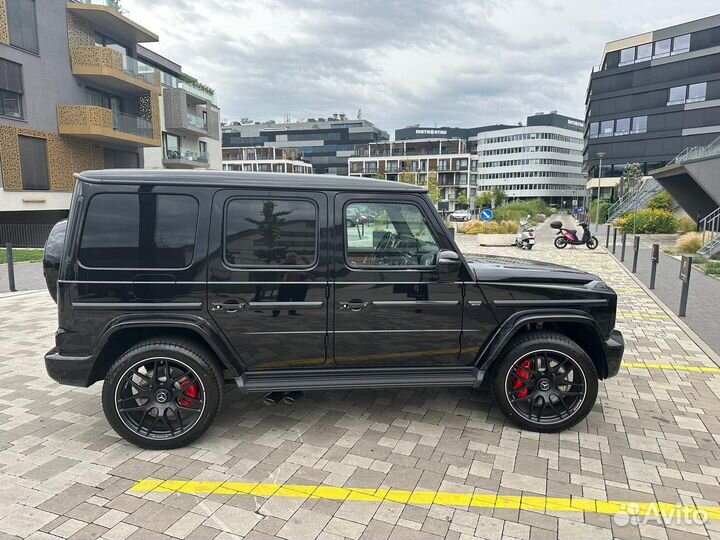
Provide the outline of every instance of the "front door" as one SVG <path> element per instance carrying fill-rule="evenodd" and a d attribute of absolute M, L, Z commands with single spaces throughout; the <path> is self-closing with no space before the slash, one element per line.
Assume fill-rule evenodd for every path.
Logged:
<path fill-rule="evenodd" d="M 214 200 L 210 244 L 211 258 L 208 271 L 208 305 L 214 319 L 249 370 L 323 366 L 327 358 L 329 275 L 327 228 L 327 198 L 322 194 L 284 191 L 280 194 L 266 190 L 219 191 Z"/>
<path fill-rule="evenodd" d="M 473 360 L 460 355 L 460 340 L 462 324 L 462 266 L 458 266 L 457 274 L 440 276 L 436 262 L 440 249 L 454 249 L 447 236 L 435 234 L 441 223 L 431 212 L 427 199 L 418 195 L 364 195 L 340 194 L 335 197 L 334 212 L 335 277 L 332 310 L 334 321 L 334 363 L 340 367 L 398 367 L 402 366 L 463 365 Z"/>

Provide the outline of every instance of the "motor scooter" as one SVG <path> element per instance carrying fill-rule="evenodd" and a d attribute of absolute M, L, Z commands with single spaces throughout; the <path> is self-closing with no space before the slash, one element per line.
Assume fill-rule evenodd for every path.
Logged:
<path fill-rule="evenodd" d="M 593 250 L 597 248 L 599 244 L 597 238 L 590 233 L 589 227 L 589 223 L 585 221 L 577 223 L 583 230 L 582 237 L 578 238 L 576 229 L 564 228 L 560 220 L 551 222 L 550 227 L 558 230 L 554 243 L 555 247 L 559 249 L 563 249 L 568 245 L 574 246 L 579 245 L 586 245 L 588 249 Z"/>
<path fill-rule="evenodd" d="M 528 228 L 527 226 L 530 216 L 529 214 L 525 219 L 520 220 L 519 228 L 515 240 L 515 245 L 523 249 L 531 250 L 535 243 L 535 232 L 533 227 Z"/>

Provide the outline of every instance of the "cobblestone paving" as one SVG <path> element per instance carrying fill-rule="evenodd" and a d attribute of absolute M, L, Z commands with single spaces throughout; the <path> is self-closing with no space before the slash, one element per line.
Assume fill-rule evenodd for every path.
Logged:
<path fill-rule="evenodd" d="M 485 248 L 481 251 L 553 261 L 589 269 L 601 275 L 620 294 L 618 325 L 627 339 L 626 362 L 709 368 L 708 372 L 635 367 L 621 369 L 620 376 L 601 383 L 598 402 L 586 421 L 564 433 L 539 435 L 510 426 L 487 397 L 487 390 L 443 389 L 309 393 L 293 407 L 261 405 L 259 398 L 229 392 L 223 409 L 209 433 L 190 447 L 166 452 L 143 451 L 118 439 L 100 412 L 99 385 L 86 389 L 59 386 L 46 376 L 41 356 L 51 345 L 56 322 L 55 306 L 45 292 L 0 297 L 0 538 L 136 539 L 175 538 L 208 539 L 373 539 L 502 538 L 528 539 L 629 538 L 667 539 L 720 538 L 720 519 L 693 525 L 627 524 L 598 500 L 718 507 L 720 499 L 720 374 L 711 372 L 715 365 L 675 322 L 603 250 L 558 250 L 542 244 L 530 253 L 511 248 Z M 210 494 L 206 484 L 183 484 L 187 481 L 234 482 Z M 438 493 L 435 504 L 405 495 L 409 493 Z M 465 251 L 480 251 L 471 239 L 461 238 Z M 312 489 L 293 486 L 329 486 L 312 497 Z M 145 490 L 136 482 L 156 478 Z"/>

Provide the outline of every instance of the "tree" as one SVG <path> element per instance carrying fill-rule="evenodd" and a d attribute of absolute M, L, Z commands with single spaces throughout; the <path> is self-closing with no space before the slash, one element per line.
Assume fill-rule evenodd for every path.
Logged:
<path fill-rule="evenodd" d="M 428 194 L 431 200 L 436 206 L 440 199 L 440 191 L 438 185 L 438 175 L 436 171 L 433 170 L 428 173 L 427 178 L 427 184 Z"/>
<path fill-rule="evenodd" d="M 626 190 L 630 190 L 634 188 L 643 176 L 642 170 L 639 163 L 633 163 L 631 164 L 627 164 L 624 169 L 620 181 L 619 192 L 619 196 L 622 197 Z"/>
<path fill-rule="evenodd" d="M 257 258 L 271 264 L 280 261 L 285 260 L 288 250 L 287 246 L 279 244 L 281 237 L 281 228 L 287 221 L 285 217 L 293 212 L 289 211 L 275 211 L 277 204 L 273 201 L 264 201 L 262 210 L 263 220 L 258 220 L 250 218 L 245 218 L 245 220 L 257 226 L 257 230 L 260 234 L 262 238 L 262 243 L 253 251 Z"/>
<path fill-rule="evenodd" d="M 404 171 L 400 173 L 399 178 L 400 182 L 406 183 L 409 184 L 416 184 L 416 178 L 415 174 L 409 171 Z"/>
<path fill-rule="evenodd" d="M 468 208 L 469 202 L 466 194 L 465 191 L 460 191 L 460 192 L 456 197 L 455 201 L 457 206 L 464 208 Z"/>
<path fill-rule="evenodd" d="M 495 206 L 500 206 L 506 202 L 508 197 L 506 193 L 502 190 L 498 188 L 496 188 L 490 193 L 492 193 L 492 197 L 495 201 Z"/>
<path fill-rule="evenodd" d="M 476 197 L 475 202 L 475 208 L 489 208 L 492 203 L 493 194 L 489 191 L 485 191 Z"/>

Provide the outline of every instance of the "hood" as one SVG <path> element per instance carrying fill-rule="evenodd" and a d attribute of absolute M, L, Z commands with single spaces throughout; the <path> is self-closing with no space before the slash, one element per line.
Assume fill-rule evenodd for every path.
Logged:
<path fill-rule="evenodd" d="M 510 282 L 544 282 L 567 283 L 586 283 L 592 281 L 601 280 L 598 276 L 579 270 L 555 264 L 516 258 L 487 255 L 470 255 L 465 258 L 474 274 L 477 281 Z"/>

